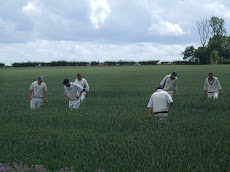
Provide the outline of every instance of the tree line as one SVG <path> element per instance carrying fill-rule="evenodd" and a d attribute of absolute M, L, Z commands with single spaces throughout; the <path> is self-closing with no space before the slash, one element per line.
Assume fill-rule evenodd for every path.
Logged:
<path fill-rule="evenodd" d="M 154 60 L 152 61 L 138 61 L 140 62 L 132 61 L 110 61 L 100 62 L 96 61 L 88 62 L 75 62 L 61 61 L 43 62 L 23 62 L 17 63 L 19 62 L 12 63 L 12 66 L 15 67 L 40 67 L 57 66 L 111 66 L 134 65 L 158 65 L 156 64 L 165 65 L 197 65 L 200 63 L 196 62 L 182 60 L 178 60 L 170 62 L 171 61 L 164 61 L 160 62 L 160 60 Z M 5 65 L 4 63 L 0 63 L 0 67 L 5 67 Z M 221 64 L 230 64 L 230 60 L 229 62 L 223 63 Z"/>
<path fill-rule="evenodd" d="M 200 40 L 200 45 L 197 49 L 193 46 L 187 46 L 183 52 L 182 51 L 183 58 L 185 61 L 192 62 L 200 64 L 230 64 L 230 36 L 228 35 L 226 30 L 224 26 L 225 26 L 225 20 L 221 18 L 215 17 L 213 17 L 209 20 L 205 19 L 199 20 L 196 22 L 197 30 Z"/>
<path fill-rule="evenodd" d="M 72 62 L 66 61 L 60 61 L 44 62 L 26 62 L 16 63 L 18 62 L 12 63 L 13 68 L 14 67 L 31 67 L 48 66 L 91 66 L 104 65 L 108 66 L 123 65 L 155 65 L 160 62 L 158 61 L 160 60 L 154 60 L 150 61 L 138 61 L 140 62 L 132 61 L 110 61 L 100 62 L 96 61 L 88 62 L 84 62 L 70 61 Z"/>

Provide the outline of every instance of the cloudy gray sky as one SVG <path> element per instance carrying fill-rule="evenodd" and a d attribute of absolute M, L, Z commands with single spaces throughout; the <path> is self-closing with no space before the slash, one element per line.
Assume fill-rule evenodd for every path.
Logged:
<path fill-rule="evenodd" d="M 55 60 L 84 61 L 127 60 L 154 60 L 169 61 L 182 59 L 181 53 L 187 45 L 199 45 L 199 38 L 196 31 L 195 21 L 199 19 L 209 19 L 213 16 L 221 17 L 225 19 L 227 32 L 230 33 L 230 0 L 0 0 L 0 61 L 9 65 L 13 62 L 32 61 L 44 61 L 46 62 Z"/>

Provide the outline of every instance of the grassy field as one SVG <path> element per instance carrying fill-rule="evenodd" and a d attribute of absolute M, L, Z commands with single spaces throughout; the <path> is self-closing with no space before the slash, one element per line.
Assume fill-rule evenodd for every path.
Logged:
<path fill-rule="evenodd" d="M 186 66 L 160 65 L 155 66 L 125 66 L 103 67 L 76 67 L 4 68 L 0 69 L 1 90 L 0 130 L 0 162 L 5 163 L 22 162 L 28 165 L 42 164 L 48 169 L 53 171 L 65 167 L 72 167 L 78 171 L 96 171 L 101 168 L 107 171 L 222 171 L 228 171 L 230 167 L 230 101 L 229 97 L 230 93 L 230 65 Z M 150 97 L 164 76 L 175 70 L 178 74 L 178 90 L 168 119 L 164 121 L 148 120 L 148 111 L 146 107 Z M 82 73 L 90 85 L 90 95 L 81 105 L 79 112 L 69 110 L 67 101 L 65 97 L 62 82 L 65 77 L 73 81 L 78 72 Z M 42 73 L 48 88 L 49 104 L 38 110 L 32 112 L 29 107 L 29 86 Z M 204 80 L 210 70 L 218 77 L 223 88 L 223 95 L 217 100 L 208 100 L 203 93 Z"/>

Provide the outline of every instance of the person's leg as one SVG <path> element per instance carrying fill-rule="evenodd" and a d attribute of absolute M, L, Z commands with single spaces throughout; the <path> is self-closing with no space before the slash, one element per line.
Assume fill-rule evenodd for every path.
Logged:
<path fill-rule="evenodd" d="M 82 94 L 80 98 L 81 102 L 82 101 L 86 98 L 85 97 L 86 92 L 82 92 Z"/>
<path fill-rule="evenodd" d="M 214 97 L 214 93 L 208 93 L 208 98 L 210 98 Z"/>
<path fill-rule="evenodd" d="M 74 101 L 73 105 L 73 109 L 79 109 L 80 105 L 80 101 L 79 100 L 75 100 L 77 101 Z"/>
<path fill-rule="evenodd" d="M 43 99 L 41 98 L 39 98 L 37 102 L 37 108 L 40 108 L 43 104 Z"/>
<path fill-rule="evenodd" d="M 35 110 L 36 107 L 35 102 L 33 97 L 30 101 L 30 108 L 33 110 Z"/>
<path fill-rule="evenodd" d="M 159 114 L 154 114 L 154 117 L 160 119 L 158 120 L 163 120 L 167 118 L 168 117 L 168 113 L 157 113 Z"/>
<path fill-rule="evenodd" d="M 218 97 L 218 92 L 215 92 L 213 96 L 214 99 L 217 99 Z"/>
<path fill-rule="evenodd" d="M 173 91 L 167 91 L 168 94 L 172 97 L 173 97 Z"/>
<path fill-rule="evenodd" d="M 32 98 L 32 99 L 30 103 L 31 109 L 34 110 L 40 107 L 40 106 L 42 99 L 40 98 Z"/>
<path fill-rule="evenodd" d="M 71 101 L 69 101 L 69 107 L 72 111 L 73 107 L 73 102 Z"/>

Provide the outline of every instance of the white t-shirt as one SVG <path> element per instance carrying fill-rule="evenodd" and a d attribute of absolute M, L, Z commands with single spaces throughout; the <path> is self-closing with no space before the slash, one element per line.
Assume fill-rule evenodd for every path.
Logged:
<path fill-rule="evenodd" d="M 69 101 L 73 101 L 78 99 L 76 98 L 78 94 L 78 92 L 82 91 L 83 90 L 83 86 L 82 88 L 81 86 L 71 82 L 70 85 L 70 87 L 68 87 L 64 86 L 64 94 L 68 96 L 69 97 Z"/>
<path fill-rule="evenodd" d="M 32 83 L 29 89 L 32 91 L 32 97 L 35 98 L 42 98 L 44 93 L 47 92 L 47 87 L 45 83 L 43 82 L 42 81 L 40 85 L 39 86 L 38 81 L 36 81 Z"/>
<path fill-rule="evenodd" d="M 153 108 L 153 111 L 154 113 L 159 112 L 168 111 L 168 104 L 172 103 L 173 101 L 171 97 L 167 92 L 162 90 L 163 89 L 158 89 L 157 91 L 153 93 L 150 99 L 147 107 L 149 107 Z"/>
<path fill-rule="evenodd" d="M 87 79 L 81 78 L 83 79 L 79 80 L 76 78 L 74 82 L 75 83 L 81 86 L 87 91 L 89 91 L 89 86 L 86 80 Z"/>
<path fill-rule="evenodd" d="M 220 90 L 221 88 L 221 86 L 217 77 L 213 77 L 213 79 L 211 82 L 207 77 L 205 80 L 204 90 L 206 90 L 211 93 L 211 92 L 215 92 Z"/>
<path fill-rule="evenodd" d="M 168 91 L 178 90 L 177 89 L 177 82 L 178 78 L 176 76 L 175 79 L 171 80 L 170 76 L 172 75 L 166 75 L 161 82 L 160 85 L 162 85 L 163 89 L 163 90 Z"/>

